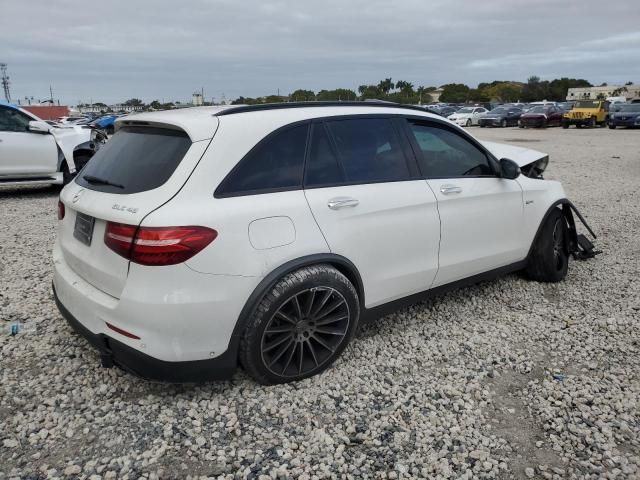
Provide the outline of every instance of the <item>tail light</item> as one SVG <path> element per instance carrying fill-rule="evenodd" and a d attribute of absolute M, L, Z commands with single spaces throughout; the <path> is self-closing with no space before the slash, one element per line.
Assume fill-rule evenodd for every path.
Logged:
<path fill-rule="evenodd" d="M 167 227 L 139 227 L 132 225 L 108 222 L 105 232 L 104 239 L 106 246 L 119 255 L 141 265 L 154 266 L 164 266 L 178 264 L 184 262 L 198 253 L 213 241 L 218 235 L 216 231 L 207 227 L 195 226 Z"/>
<path fill-rule="evenodd" d="M 65 207 L 63 203 L 59 200 L 58 199 L 57 212 L 57 216 L 58 220 L 62 220 L 64 218 L 65 214 Z"/>

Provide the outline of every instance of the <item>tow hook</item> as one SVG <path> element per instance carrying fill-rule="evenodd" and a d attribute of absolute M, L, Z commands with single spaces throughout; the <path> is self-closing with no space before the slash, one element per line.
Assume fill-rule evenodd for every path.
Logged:
<path fill-rule="evenodd" d="M 112 368 L 114 365 L 113 360 L 111 354 L 107 353 L 102 353 L 100 354 L 101 362 L 101 366 L 104 368 Z"/>

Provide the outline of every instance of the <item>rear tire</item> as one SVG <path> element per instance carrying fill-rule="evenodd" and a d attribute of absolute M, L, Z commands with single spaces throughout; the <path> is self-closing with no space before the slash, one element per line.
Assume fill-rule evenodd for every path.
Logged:
<path fill-rule="evenodd" d="M 345 349 L 356 330 L 360 311 L 357 291 L 346 277 L 331 265 L 321 264 L 302 268 L 285 276 L 264 296 L 246 327 L 240 345 L 240 362 L 248 374 L 261 384 L 278 384 L 296 381 L 318 374 L 330 366 Z"/>
<path fill-rule="evenodd" d="M 539 282 L 558 282 L 562 280 L 566 277 L 568 270 L 569 257 L 567 245 L 568 245 L 568 230 L 566 221 L 563 214 L 559 208 L 555 208 L 547 217 L 536 239 L 525 271 L 528 277 Z"/>
<path fill-rule="evenodd" d="M 562 128 L 564 129 L 568 129 L 569 127 L 569 123 L 567 122 L 563 122 L 562 124 Z"/>

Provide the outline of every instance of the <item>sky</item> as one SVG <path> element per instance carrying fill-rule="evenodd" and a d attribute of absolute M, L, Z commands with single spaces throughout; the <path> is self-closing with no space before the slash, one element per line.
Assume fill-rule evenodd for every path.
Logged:
<path fill-rule="evenodd" d="M 129 99 L 190 101 L 192 92 L 204 89 L 206 101 L 277 94 L 287 94 L 298 88 L 311 89 L 356 88 L 388 77 L 410 81 L 416 86 L 437 86 L 447 83 L 464 83 L 473 87 L 478 83 L 499 80 L 525 81 L 532 74 L 547 80 L 564 76 L 586 79 L 596 84 L 640 83 L 640 0 L 563 0 L 110 0 L 105 2 L 66 0 L 2 0 L 0 22 L 0 62 L 7 62 L 13 100 L 26 97 L 48 98 L 50 84 L 55 98 L 66 104 L 93 102 L 115 103 Z"/>

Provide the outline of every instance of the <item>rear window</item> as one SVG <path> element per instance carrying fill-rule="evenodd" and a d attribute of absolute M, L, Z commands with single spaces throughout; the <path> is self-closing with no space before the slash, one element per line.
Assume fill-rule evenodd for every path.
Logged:
<path fill-rule="evenodd" d="M 155 189 L 165 183 L 171 176 L 192 144 L 190 139 L 185 132 L 169 129 L 142 127 L 123 127 L 95 154 L 75 179 L 78 184 L 89 189 L 110 193 L 131 194 Z"/>

